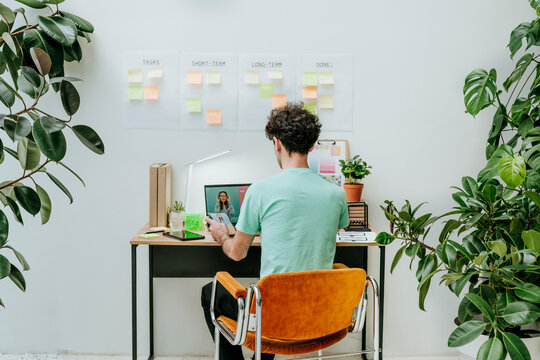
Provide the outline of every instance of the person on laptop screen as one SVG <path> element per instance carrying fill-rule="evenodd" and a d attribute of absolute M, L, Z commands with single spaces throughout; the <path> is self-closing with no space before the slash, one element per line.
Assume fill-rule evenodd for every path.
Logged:
<path fill-rule="evenodd" d="M 273 148 L 278 164 L 282 170 L 279 174 L 254 183 L 248 189 L 241 207 L 235 236 L 230 238 L 227 226 L 207 218 L 212 236 L 222 247 L 224 253 L 237 262 L 245 257 L 256 234 L 260 233 L 261 241 L 261 278 L 271 274 L 326 269 L 332 269 L 336 246 L 336 234 L 339 228 L 347 227 L 349 223 L 348 208 L 344 190 L 321 177 L 308 167 L 307 158 L 319 136 L 322 127 L 318 117 L 303 109 L 301 104 L 288 103 L 285 107 L 272 110 L 265 128 L 266 137 L 273 142 Z M 215 311 L 217 316 L 224 315 L 234 319 L 237 317 L 237 301 L 218 283 Z M 243 360 L 241 347 L 232 345 L 222 336 L 220 343 L 220 359 Z M 210 314 L 210 306 L 212 283 L 203 286 L 201 300 L 207 324 L 211 334 L 214 335 L 214 327 Z M 274 358 L 272 354 L 263 354 L 265 360 Z"/>
<path fill-rule="evenodd" d="M 225 213 L 230 217 L 228 218 L 232 218 L 235 213 L 235 210 L 230 198 L 230 197 L 226 191 L 220 191 L 217 197 L 216 206 L 215 204 L 214 211 L 216 213 Z"/>

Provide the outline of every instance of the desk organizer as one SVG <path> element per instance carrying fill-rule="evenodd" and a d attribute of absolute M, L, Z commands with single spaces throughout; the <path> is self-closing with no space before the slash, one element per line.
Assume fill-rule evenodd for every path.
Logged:
<path fill-rule="evenodd" d="M 347 231 L 370 231 L 368 224 L 368 205 L 364 202 L 348 202 L 348 207 L 350 222 L 349 227 L 346 228 Z"/>

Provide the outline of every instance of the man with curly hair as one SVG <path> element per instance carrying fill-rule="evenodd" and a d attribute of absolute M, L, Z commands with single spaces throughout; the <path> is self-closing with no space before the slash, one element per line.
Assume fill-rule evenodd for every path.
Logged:
<path fill-rule="evenodd" d="M 238 261 L 246 257 L 249 248 L 255 236 L 260 232 L 261 242 L 261 266 L 260 277 L 278 273 L 328 269 L 332 268 L 336 245 L 335 240 L 337 230 L 348 226 L 349 222 L 347 203 L 345 193 L 342 189 L 324 179 L 309 168 L 307 160 L 308 154 L 313 148 L 319 136 L 321 127 L 318 117 L 303 109 L 302 105 L 289 103 L 285 107 L 272 110 L 265 130 L 267 138 L 272 140 L 276 159 L 282 170 L 279 174 L 254 183 L 249 187 L 242 205 L 234 237 L 230 238 L 227 226 L 206 218 L 213 238 L 221 244 L 224 253 L 233 260 Z M 218 283 L 215 311 L 217 316 L 223 315 L 237 319 L 237 301 Z M 232 345 L 222 336 L 220 342 L 220 359 L 243 360 L 241 347 Z M 203 286 L 201 299 L 206 321 L 213 337 L 214 329 L 209 310 L 210 306 L 212 283 Z M 270 360 L 275 355 L 263 354 L 264 360 Z"/>

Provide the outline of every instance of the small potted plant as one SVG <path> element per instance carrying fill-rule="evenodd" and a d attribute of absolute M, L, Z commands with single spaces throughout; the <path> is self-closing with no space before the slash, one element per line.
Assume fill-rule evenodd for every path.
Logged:
<path fill-rule="evenodd" d="M 171 231 L 178 231 L 182 230 L 184 220 L 185 208 L 182 201 L 174 201 L 168 209 L 169 213 L 169 224 Z"/>
<path fill-rule="evenodd" d="M 367 163 L 360 158 L 359 155 L 355 155 L 352 159 L 345 161 L 340 159 L 339 163 L 342 174 L 346 177 L 345 183 L 343 186 L 345 190 L 348 202 L 355 202 L 360 201 L 364 184 L 360 181 L 370 174 L 371 174 L 370 170 L 372 167 L 367 165 Z"/>

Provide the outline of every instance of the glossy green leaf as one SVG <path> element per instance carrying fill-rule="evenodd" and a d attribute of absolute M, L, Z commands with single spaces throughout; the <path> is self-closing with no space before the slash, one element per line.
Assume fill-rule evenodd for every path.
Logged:
<path fill-rule="evenodd" d="M 2 279 L 8 276 L 11 270 L 11 265 L 8 259 L 2 255 L 0 255 L 0 279 Z"/>
<path fill-rule="evenodd" d="M 40 212 L 41 219 L 41 223 L 44 224 L 48 222 L 51 214 L 52 206 L 50 198 L 46 191 L 43 188 L 36 184 L 36 191 L 39 197 L 41 203 Z"/>
<path fill-rule="evenodd" d="M 85 145 L 91 150 L 99 155 L 104 154 L 104 145 L 101 139 L 97 133 L 91 128 L 85 125 L 74 125 L 72 129 L 81 142 Z"/>
<path fill-rule="evenodd" d="M 5 248 L 8 248 L 12 250 L 16 257 L 23 267 L 23 271 L 27 271 L 30 270 L 30 267 L 23 255 L 12 247 L 8 245 L 9 246 L 5 246 Z"/>
<path fill-rule="evenodd" d="M 5 214 L 1 209 L 0 212 L 0 246 L 3 246 L 7 241 L 9 230 L 9 223 L 7 218 Z"/>
<path fill-rule="evenodd" d="M 529 302 L 534 303 L 540 303 L 540 287 L 534 284 L 528 283 L 519 283 L 514 289 L 515 294 L 522 299 Z"/>
<path fill-rule="evenodd" d="M 518 61 L 514 70 L 507 80 L 503 83 L 504 89 L 508 91 L 511 85 L 519 81 L 520 80 L 531 63 L 533 59 L 533 54 L 526 54 Z"/>
<path fill-rule="evenodd" d="M 24 138 L 19 140 L 17 148 L 18 157 L 22 168 L 26 170 L 30 170 L 35 168 L 39 165 L 40 157 L 41 153 L 37 145 L 32 141 L 26 138 Z"/>
<path fill-rule="evenodd" d="M 2 38 L 5 43 L 11 51 L 13 54 L 17 54 L 17 47 L 15 44 L 15 42 L 12 37 L 10 33 L 6 31 L 7 32 L 2 33 Z"/>
<path fill-rule="evenodd" d="M 484 299 L 477 295 L 473 293 L 469 293 L 465 295 L 478 310 L 480 310 L 492 323 L 495 319 L 495 315 L 491 307 Z"/>
<path fill-rule="evenodd" d="M 501 332 L 505 346 L 512 360 L 531 360 L 530 354 L 527 348 L 521 339 L 516 335 L 512 333 L 508 332 Z"/>
<path fill-rule="evenodd" d="M 433 255 L 428 255 L 423 258 L 419 261 L 417 270 L 416 275 L 418 282 L 422 282 L 424 279 L 428 277 L 435 268 L 436 264 L 435 258 L 437 258 Z"/>
<path fill-rule="evenodd" d="M 69 199 L 70 200 L 70 204 L 73 202 L 73 198 L 71 194 L 67 188 L 55 177 L 51 174 L 47 172 L 46 173 L 53 182 L 54 183 L 64 192 Z"/>
<path fill-rule="evenodd" d="M 15 21 L 16 15 L 11 9 L 6 6 L 2 4 L 0 4 L 0 15 L 7 23 L 11 24 Z"/>
<path fill-rule="evenodd" d="M 539 208 L 540 206 L 540 194 L 537 193 L 532 191 L 525 191 L 525 195 L 531 199 Z"/>
<path fill-rule="evenodd" d="M 61 45 L 53 41 L 44 34 L 43 32 L 36 29 L 31 29 L 24 32 L 23 38 L 24 42 L 24 46 L 28 49 L 34 48 L 38 48 L 46 52 L 51 61 L 51 65 L 50 69 L 55 74 L 61 72 L 63 69 L 63 49 Z M 42 67 L 37 69 L 43 75 L 50 73 L 48 72 L 44 72 L 46 69 L 46 59 L 42 56 L 37 56 L 38 60 Z M 35 64 L 36 60 L 32 57 Z"/>
<path fill-rule="evenodd" d="M 396 254 L 393 259 L 391 266 L 390 273 L 392 273 L 402 257 L 405 247 L 401 247 L 396 253 Z"/>
<path fill-rule="evenodd" d="M 456 281 L 456 286 L 454 292 L 457 296 L 459 296 L 461 292 L 470 279 L 474 274 L 473 272 L 469 272 L 464 275 L 460 279 Z"/>
<path fill-rule="evenodd" d="M 80 105 L 80 97 L 78 92 L 74 86 L 69 82 L 64 80 L 60 84 L 60 94 L 63 106 L 66 113 L 70 116 L 76 113 Z"/>
<path fill-rule="evenodd" d="M 509 187 L 514 188 L 522 184 L 525 178 L 526 172 L 526 167 L 524 159 L 522 156 L 504 156 L 500 161 L 498 167 L 499 174 L 501 178 Z"/>
<path fill-rule="evenodd" d="M 24 292 L 26 289 L 26 283 L 24 277 L 21 272 L 15 265 L 11 264 L 11 270 L 9 276 L 9 277 L 13 282 L 18 287 Z"/>
<path fill-rule="evenodd" d="M 521 301 L 517 301 L 510 304 L 505 308 L 502 317 L 507 323 L 514 325 L 523 325 L 528 324 L 536 320 L 540 315 L 540 309 L 536 306 L 528 302 Z"/>
<path fill-rule="evenodd" d="M 498 175 L 498 165 L 501 159 L 506 156 L 510 155 L 511 157 L 513 154 L 512 149 L 509 145 L 503 144 L 499 146 L 491 156 L 486 165 L 479 173 L 477 177 L 478 182 L 484 182 L 493 178 Z"/>
<path fill-rule="evenodd" d="M 510 37 L 510 41 L 508 45 L 511 53 L 511 59 L 523 45 L 523 40 L 531 30 L 531 23 L 522 23 L 515 28 L 511 33 Z"/>
<path fill-rule="evenodd" d="M 77 30 L 75 24 L 69 19 L 58 16 L 38 16 L 37 20 L 40 27 L 46 34 L 57 42 L 65 46 L 71 46 L 75 41 L 77 37 Z"/>
<path fill-rule="evenodd" d="M 73 82 L 82 81 L 82 79 L 74 77 L 55 77 L 49 80 L 49 84 L 61 83 L 63 81 Z"/>
<path fill-rule="evenodd" d="M 75 41 L 71 47 L 64 46 L 64 60 L 69 62 L 71 61 L 75 61 L 80 62 L 82 59 L 83 54 L 82 53 L 82 49 L 79 42 Z"/>
<path fill-rule="evenodd" d="M 540 233 L 534 230 L 528 230 L 530 231 L 526 231 L 522 232 L 522 238 L 527 248 L 535 251 L 539 253 L 540 253 Z"/>
<path fill-rule="evenodd" d="M 37 98 L 39 94 L 39 89 L 34 87 L 24 76 L 20 76 L 17 80 L 17 84 L 20 90 L 29 96 L 33 99 Z"/>
<path fill-rule="evenodd" d="M 23 4 L 28 6 L 32 8 L 39 9 L 45 8 L 47 5 L 38 0 L 14 0 L 16 1 Z"/>
<path fill-rule="evenodd" d="M 479 349 L 476 360 L 503 360 L 504 354 L 503 343 L 497 338 L 490 338 L 485 342 L 483 343 Z"/>
<path fill-rule="evenodd" d="M 88 21 L 76 15 L 63 11 L 62 10 L 61 15 L 71 20 L 76 26 L 79 30 L 90 33 L 93 33 L 94 29 L 93 25 Z"/>
<path fill-rule="evenodd" d="M 462 324 L 452 332 L 448 340 L 448 347 L 457 347 L 462 346 L 471 342 L 479 336 L 483 331 L 485 327 L 484 322 L 471 320 L 466 322 Z"/>
<path fill-rule="evenodd" d="M 44 130 L 48 133 L 50 133 L 62 130 L 66 127 L 66 123 L 57 119 L 48 116 L 44 116 L 39 119 Z"/>
<path fill-rule="evenodd" d="M 1 305 L 4 309 L 5 308 L 5 304 L 3 302 L 1 298 L 0 300 L 0 307 Z"/>
<path fill-rule="evenodd" d="M 4 120 L 4 128 L 8 136 L 14 141 L 18 141 L 23 138 L 27 136 L 32 131 L 32 127 L 31 122 L 26 118 L 21 116 L 9 115 Z"/>
<path fill-rule="evenodd" d="M 31 58 L 34 64 L 38 70 L 40 74 L 44 76 L 48 74 L 51 70 L 52 62 L 50 57 L 46 51 L 38 47 L 34 47 L 30 49 Z"/>
<path fill-rule="evenodd" d="M 6 197 L 6 198 L 8 205 L 12 211 L 13 214 L 16 220 L 22 225 L 24 225 L 24 223 L 21 215 L 20 210 L 15 200 L 10 197 Z"/>
<path fill-rule="evenodd" d="M 64 163 L 60 162 L 58 163 L 71 173 L 82 183 L 85 188 L 86 186 L 86 185 L 83 179 L 74 171 L 66 165 Z"/>
<path fill-rule="evenodd" d="M 376 236 L 375 241 L 379 244 L 384 245 L 388 245 L 392 243 L 395 239 L 394 236 L 391 235 L 385 232 L 381 232 Z"/>
<path fill-rule="evenodd" d="M 34 138 L 42 153 L 46 156 L 52 160 L 57 161 L 61 161 L 64 157 L 66 153 L 67 147 L 66 140 L 64 134 L 60 131 L 49 133 L 42 126 L 40 121 L 35 121 L 32 129 L 32 133 Z"/>
<path fill-rule="evenodd" d="M 505 243 L 501 241 L 488 241 L 487 244 L 488 248 L 489 248 L 501 258 L 507 253 L 507 247 Z"/>
<path fill-rule="evenodd" d="M 435 273 L 432 273 L 429 275 L 424 279 L 422 281 L 419 285 L 418 289 L 419 295 L 419 306 L 420 310 L 425 311 L 425 300 L 430 287 L 432 277 Z"/>
<path fill-rule="evenodd" d="M 14 189 L 14 193 L 18 202 L 22 207 L 24 209 L 32 215 L 36 215 L 40 211 L 41 205 L 40 199 L 38 195 L 32 188 L 25 186 L 16 186 Z"/>
<path fill-rule="evenodd" d="M 26 66 L 22 66 L 21 69 L 22 74 L 35 88 L 39 88 L 42 80 L 39 74 L 33 68 Z"/>
<path fill-rule="evenodd" d="M 2 81 L 0 81 L 0 100 L 6 107 L 10 108 L 14 105 L 15 101 L 15 96 L 13 92 L 9 88 L 7 84 Z"/>
<path fill-rule="evenodd" d="M 467 76 L 463 90 L 465 101 L 466 111 L 475 117 L 480 111 L 488 106 L 493 102 L 497 89 L 496 83 L 497 77 L 495 69 L 490 70 L 489 74 L 486 70 L 480 69 L 476 69 Z"/>

